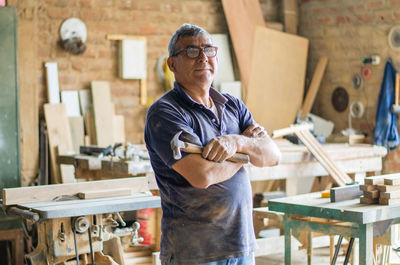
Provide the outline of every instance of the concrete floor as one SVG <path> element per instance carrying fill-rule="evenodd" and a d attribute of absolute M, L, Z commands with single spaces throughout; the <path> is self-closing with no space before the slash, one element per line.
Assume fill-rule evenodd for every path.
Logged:
<path fill-rule="evenodd" d="M 256 265 L 284 265 L 284 252 L 265 256 L 261 256 L 256 258 Z M 313 250 L 312 264 L 323 265 L 330 265 L 329 254 L 329 250 L 328 246 L 323 248 L 318 248 Z M 307 264 L 307 257 L 306 250 L 292 251 L 292 265 L 303 265 Z M 339 255 L 336 264 L 343 264 L 344 260 L 344 255 Z"/>

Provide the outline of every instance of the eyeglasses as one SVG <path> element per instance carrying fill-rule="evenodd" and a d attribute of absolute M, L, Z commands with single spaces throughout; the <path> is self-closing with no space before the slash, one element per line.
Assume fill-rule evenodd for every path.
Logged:
<path fill-rule="evenodd" d="M 187 47 L 177 51 L 173 56 L 175 57 L 176 56 L 180 53 L 184 51 L 185 51 L 187 56 L 192 59 L 198 58 L 200 55 L 200 51 L 204 52 L 207 57 L 210 58 L 215 57 L 217 54 L 218 47 L 212 46 L 208 46 L 203 48 L 199 47 Z"/>

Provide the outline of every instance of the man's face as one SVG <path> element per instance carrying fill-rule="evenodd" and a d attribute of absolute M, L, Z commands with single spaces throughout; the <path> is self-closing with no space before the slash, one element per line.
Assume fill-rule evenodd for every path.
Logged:
<path fill-rule="evenodd" d="M 202 50 L 197 58 L 189 58 L 186 53 L 186 51 L 182 51 L 177 56 L 168 58 L 168 64 L 172 72 L 174 73 L 176 81 L 186 88 L 202 87 L 206 86 L 208 88 L 212 83 L 217 67 L 217 63 L 218 61 L 217 56 L 208 58 Z M 178 40 L 176 47 L 176 52 L 188 47 L 197 47 L 204 48 L 208 46 L 212 46 L 212 42 L 208 35 L 202 35 L 195 37 L 185 37 Z"/>

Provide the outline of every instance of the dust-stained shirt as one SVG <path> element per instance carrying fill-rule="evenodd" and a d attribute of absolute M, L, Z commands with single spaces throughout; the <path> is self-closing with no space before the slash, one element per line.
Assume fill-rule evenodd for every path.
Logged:
<path fill-rule="evenodd" d="M 145 140 L 160 192 L 163 215 L 162 219 L 161 260 L 165 261 L 173 257 L 176 264 L 197 264 L 237 257 L 244 256 L 254 251 L 255 243 L 252 214 L 252 195 L 250 181 L 243 166 L 233 177 L 220 183 L 212 185 L 205 189 L 195 188 L 181 175 L 172 169 L 172 165 L 178 161 L 174 159 L 170 142 L 176 133 L 182 130 L 181 140 L 195 144 L 205 146 L 211 139 L 222 135 L 233 134 L 240 134 L 254 122 L 252 116 L 242 101 L 228 94 L 222 94 L 210 87 L 210 95 L 218 111 L 216 113 L 191 99 L 176 82 L 174 88 L 164 95 L 150 107 L 146 117 Z M 183 157 L 189 154 L 182 152 Z"/>

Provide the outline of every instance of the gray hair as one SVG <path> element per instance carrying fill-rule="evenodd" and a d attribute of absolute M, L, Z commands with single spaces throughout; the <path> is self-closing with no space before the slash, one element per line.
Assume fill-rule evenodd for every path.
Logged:
<path fill-rule="evenodd" d="M 179 39 L 186 37 L 195 37 L 203 35 L 209 36 L 211 39 L 211 36 L 207 31 L 200 27 L 196 25 L 185 23 L 179 27 L 171 38 L 168 47 L 169 56 L 171 57 L 175 55 L 176 49 L 176 43 L 177 43 Z"/>

